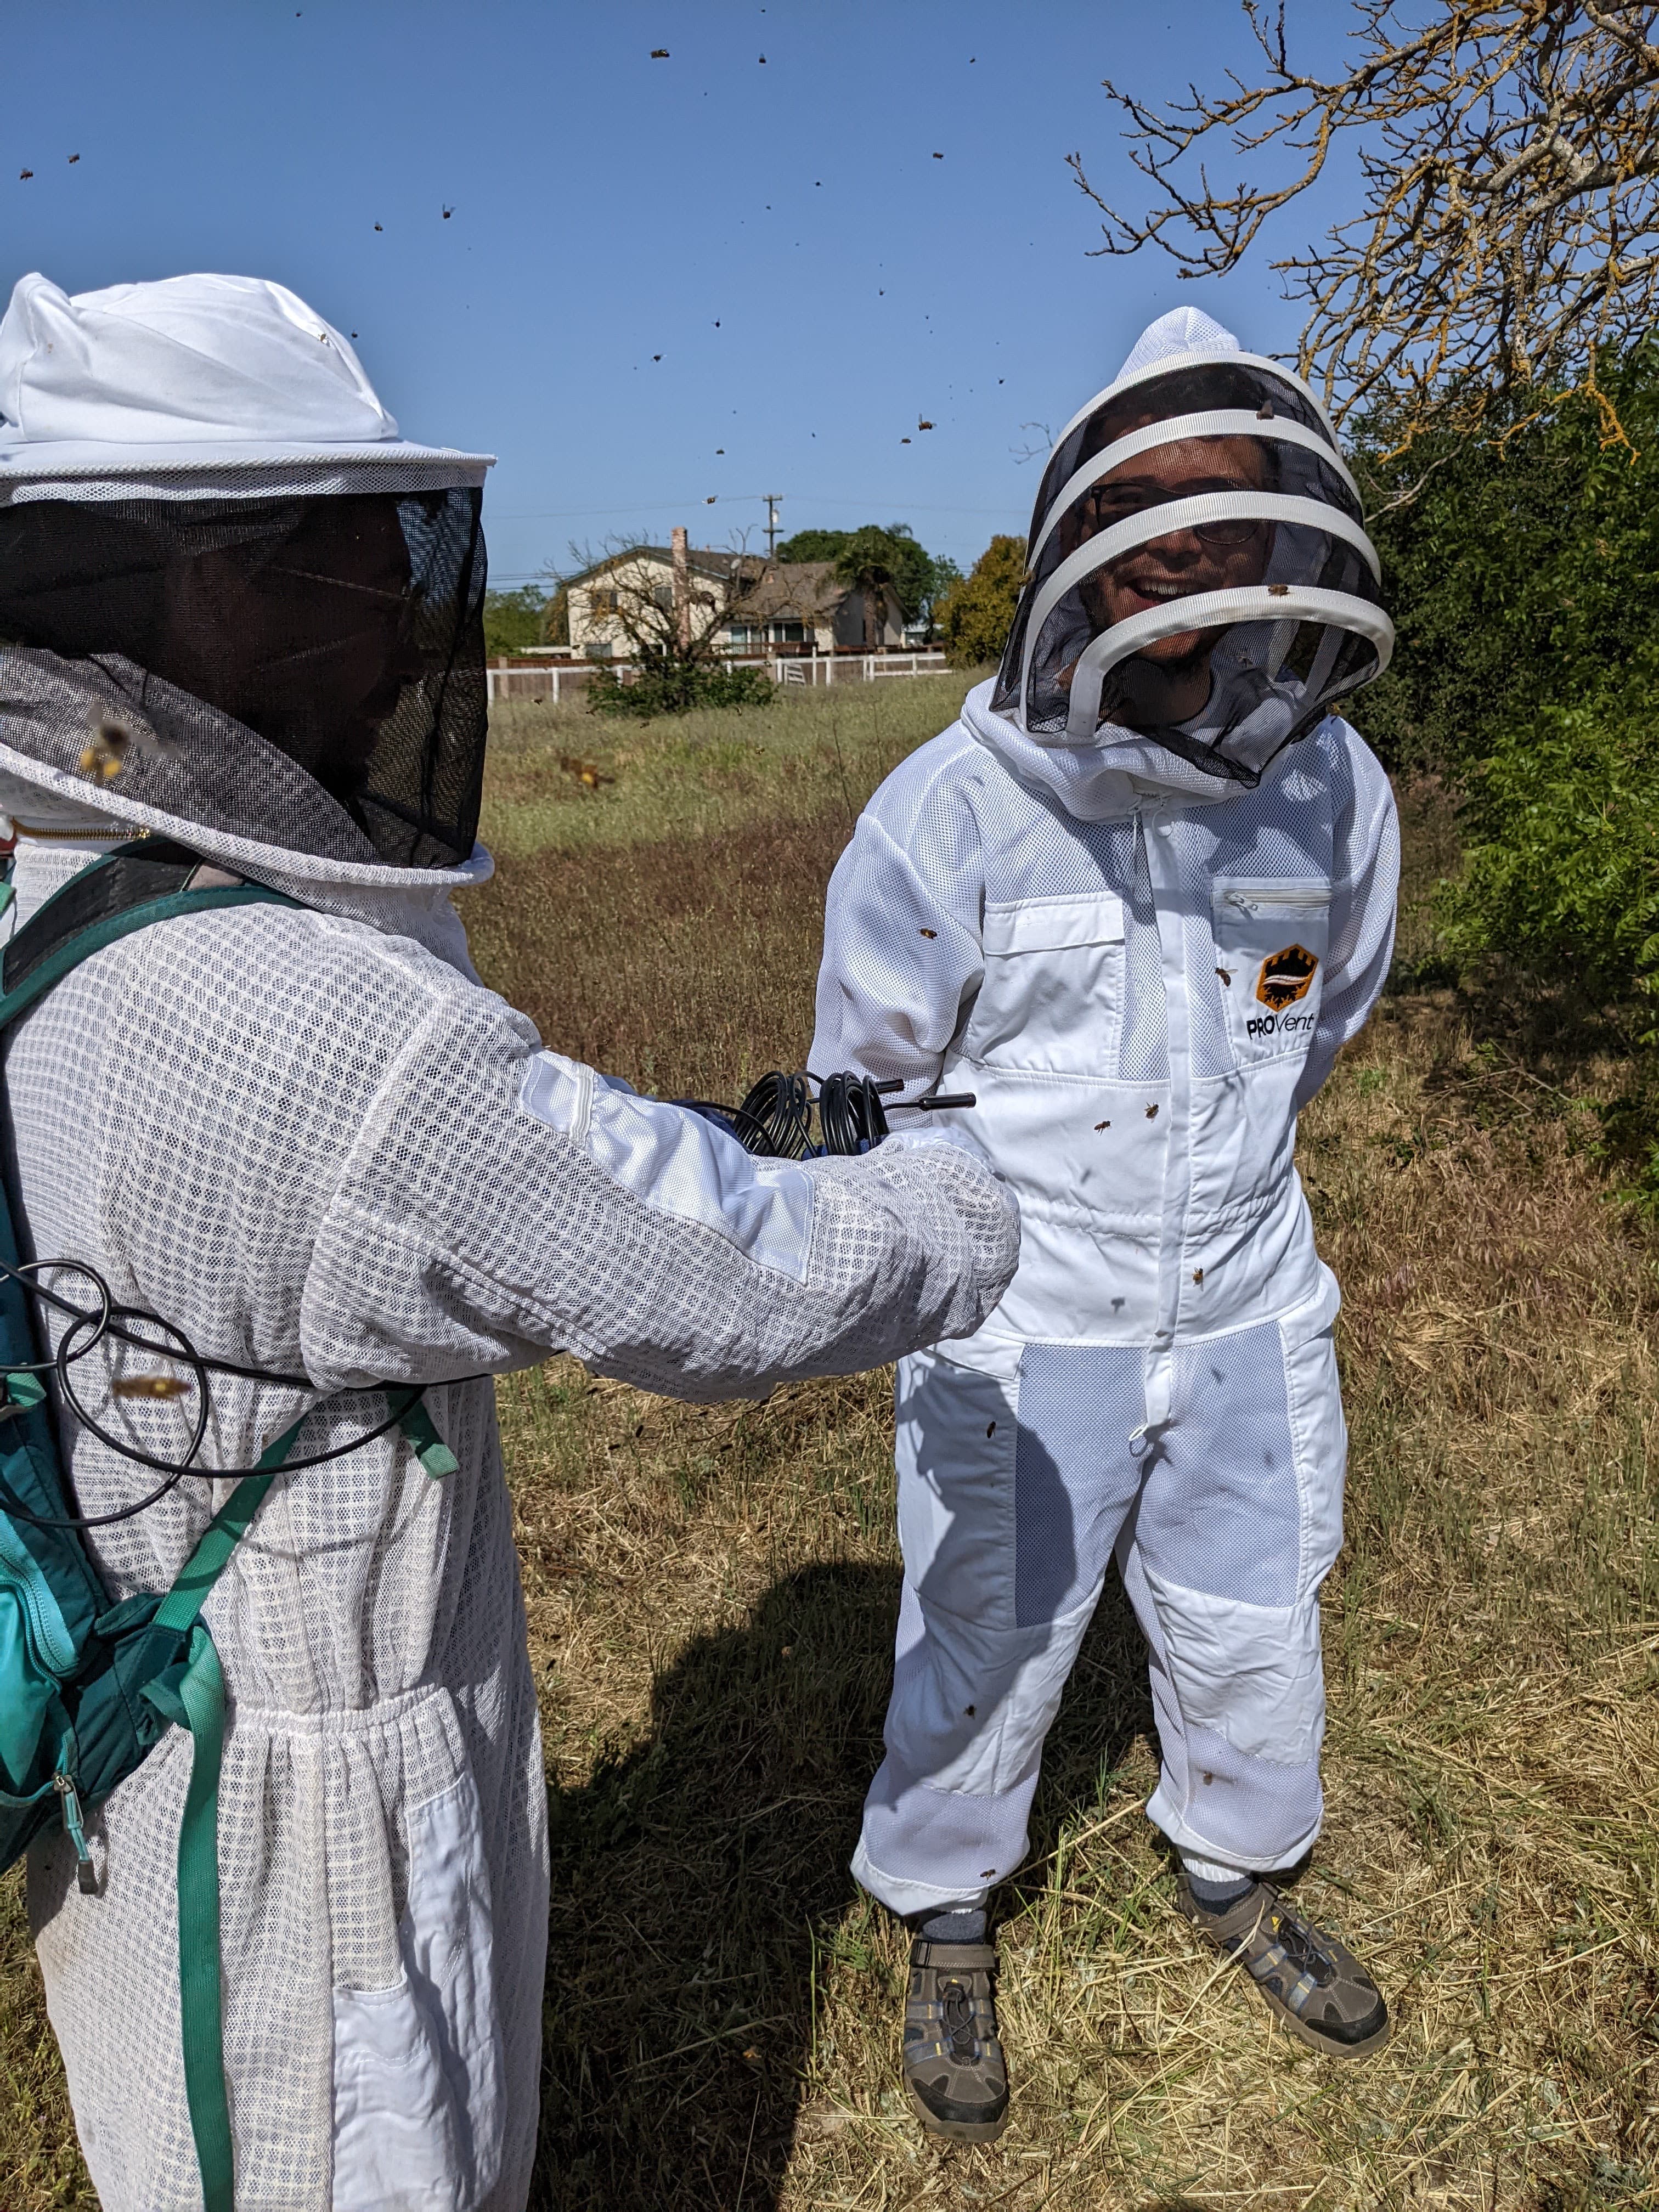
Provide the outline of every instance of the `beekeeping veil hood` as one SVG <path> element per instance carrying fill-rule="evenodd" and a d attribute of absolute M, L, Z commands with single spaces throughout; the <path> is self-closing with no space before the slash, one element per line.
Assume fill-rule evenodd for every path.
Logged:
<path fill-rule="evenodd" d="M 200 274 L 70 296 L 35 274 L 16 284 L 0 331 L 0 804 L 14 814 L 82 810 L 185 838 L 203 850 L 302 878 L 323 869 L 372 884 L 414 869 L 434 882 L 472 880 L 487 711 L 482 623 L 485 566 L 479 514 L 487 458 L 404 441 L 343 336 L 278 283 Z"/>
<path fill-rule="evenodd" d="M 1379 562 L 1362 526 L 1360 501 L 1327 417 L 1303 381 L 1280 366 L 1241 350 L 1235 338 L 1199 311 L 1179 309 L 1147 329 L 1114 381 L 1073 418 L 1055 443 L 1037 496 L 1028 547 L 1026 583 L 989 706 L 1036 748 L 1085 750 L 1097 765 L 1153 766 L 1153 778 L 1224 795 L 1230 784 L 1254 785 L 1280 748 L 1316 725 L 1334 702 L 1380 673 L 1392 648 L 1393 629 L 1379 603 Z M 1188 764 L 1186 775 L 1156 775 L 1158 751 Z"/>

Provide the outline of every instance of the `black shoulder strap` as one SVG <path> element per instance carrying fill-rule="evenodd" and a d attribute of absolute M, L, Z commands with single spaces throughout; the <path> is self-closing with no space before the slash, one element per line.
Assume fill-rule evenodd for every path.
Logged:
<path fill-rule="evenodd" d="M 214 864 L 168 839 L 151 838 L 120 847 L 76 874 L 18 930 L 0 956 L 0 1031 L 9 1026 L 85 957 L 129 933 L 158 921 L 205 910 L 256 903 L 296 904 L 295 901 L 262 884 L 223 879 Z"/>

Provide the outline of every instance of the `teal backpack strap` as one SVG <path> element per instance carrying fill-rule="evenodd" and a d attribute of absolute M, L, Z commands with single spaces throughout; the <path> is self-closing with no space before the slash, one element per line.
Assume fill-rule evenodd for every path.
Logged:
<path fill-rule="evenodd" d="M 203 2184 L 204 2212 L 234 2212 L 234 2156 L 224 2072 L 217 1802 L 226 1715 L 225 1678 L 210 1635 L 198 1616 L 298 1437 L 304 1416 L 266 1448 L 257 1471 L 243 1478 L 203 1535 L 153 1619 L 152 1626 L 190 1635 L 188 1656 L 141 1692 L 165 1718 L 188 1729 L 193 1742 L 192 1766 L 179 1835 L 177 1877 L 181 2033 L 187 2103 Z M 430 1476 L 454 1474 L 458 1464 L 417 1397 L 399 1414 L 398 1425 Z"/>
<path fill-rule="evenodd" d="M 234 2212 L 234 2160 L 223 2055 L 217 1801 L 226 1716 L 225 1678 L 210 1634 L 198 1619 L 201 1609 L 298 1437 L 304 1416 L 269 1445 L 254 1472 L 243 1478 L 203 1535 L 153 1619 L 154 1625 L 190 1634 L 187 1657 L 145 1686 L 141 1693 L 166 1719 L 188 1729 L 193 1742 L 192 1767 L 180 1825 L 177 1858 L 178 1929 L 181 2033 L 187 2103 L 203 2185 L 204 2212 Z"/>
<path fill-rule="evenodd" d="M 260 903 L 295 906 L 299 902 L 263 884 L 246 881 L 191 887 L 191 878 L 207 865 L 199 855 L 163 839 L 148 839 L 118 848 L 66 882 L 14 935 L 0 954 L 0 1030 L 9 1027 L 85 958 L 125 936 L 155 923 L 206 911 Z"/>

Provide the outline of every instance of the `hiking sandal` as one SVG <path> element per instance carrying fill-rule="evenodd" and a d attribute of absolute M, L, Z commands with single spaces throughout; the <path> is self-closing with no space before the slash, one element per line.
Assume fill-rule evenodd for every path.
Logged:
<path fill-rule="evenodd" d="M 1006 2065 L 998 2036 L 993 1984 L 998 1958 L 993 1943 L 945 1943 L 919 1937 L 913 1943 L 904 2017 L 902 2062 L 906 2094 L 925 2128 L 934 2135 L 958 2141 L 990 2142 L 999 2137 L 1006 2124 L 1009 2097 Z"/>
<path fill-rule="evenodd" d="M 1177 1908 L 1210 1942 L 1245 1967 L 1274 2014 L 1306 2045 L 1331 2057 L 1354 2061 L 1371 2056 L 1387 2043 L 1390 2028 L 1386 2005 L 1374 1981 L 1342 1944 L 1297 1914 L 1269 1883 L 1256 1881 L 1241 1899 L 1222 1911 L 1206 1911 L 1194 1896 L 1183 1875 L 1177 1890 Z"/>

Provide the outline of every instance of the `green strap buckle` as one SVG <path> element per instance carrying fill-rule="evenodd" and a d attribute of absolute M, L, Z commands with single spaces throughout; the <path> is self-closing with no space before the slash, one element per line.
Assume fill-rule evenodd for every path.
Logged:
<path fill-rule="evenodd" d="M 438 1480 L 455 1474 L 459 1470 L 459 1462 L 448 1445 L 444 1442 L 422 1401 L 417 1397 L 406 1407 L 398 1418 L 398 1427 L 429 1477 Z"/>

